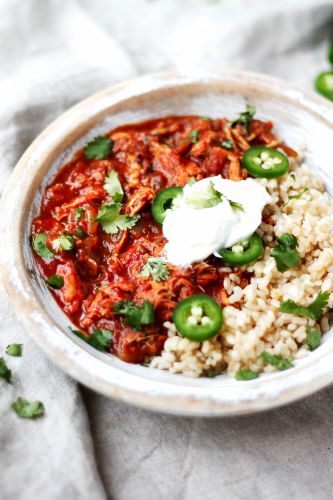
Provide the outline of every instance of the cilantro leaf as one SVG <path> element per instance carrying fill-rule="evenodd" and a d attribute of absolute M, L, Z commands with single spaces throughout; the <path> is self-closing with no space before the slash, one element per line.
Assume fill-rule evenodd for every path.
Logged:
<path fill-rule="evenodd" d="M 76 329 L 71 329 L 72 332 L 87 343 L 100 351 L 104 351 L 109 349 L 111 345 L 112 339 L 112 334 L 109 330 L 103 329 L 95 329 L 91 335 L 88 335 L 81 331 Z"/>
<path fill-rule="evenodd" d="M 228 139 L 221 142 L 221 147 L 222 147 L 228 150 L 232 150 L 234 145 L 233 141 L 230 139 Z"/>
<path fill-rule="evenodd" d="M 48 285 L 54 288 L 59 289 L 63 287 L 64 283 L 64 281 L 63 276 L 59 275 L 51 275 L 46 281 Z"/>
<path fill-rule="evenodd" d="M 9 344 L 6 349 L 6 354 L 12 356 L 17 357 L 21 357 L 22 355 L 22 344 L 14 343 L 13 344 Z"/>
<path fill-rule="evenodd" d="M 134 301 L 123 300 L 116 303 L 114 307 L 114 313 L 125 316 L 125 322 L 131 326 L 134 330 L 141 331 L 142 329 L 142 325 L 146 325 L 154 323 L 155 319 L 153 306 L 150 302 L 146 300 L 139 306 L 135 305 Z"/>
<path fill-rule="evenodd" d="M 101 207 L 95 219 L 97 221 L 100 223 L 104 231 L 109 234 L 116 234 L 119 230 L 123 230 L 128 229 L 134 226 L 140 216 L 136 215 L 135 216 L 121 215 L 120 213 L 121 207 L 121 203 L 115 203 L 112 201 L 101 206 Z"/>
<path fill-rule="evenodd" d="M 84 149 L 84 153 L 87 159 L 95 159 L 99 160 L 107 158 L 110 154 L 112 150 L 113 145 L 113 141 L 108 137 L 98 136 L 90 142 L 88 144 Z"/>
<path fill-rule="evenodd" d="M 85 239 L 83 238 L 87 237 L 87 235 L 85 231 L 84 231 L 79 225 L 76 229 L 77 236 L 81 239 Z"/>
<path fill-rule="evenodd" d="M 192 138 L 191 143 L 194 144 L 198 142 L 199 138 L 199 134 L 198 130 L 194 130 L 191 132 Z"/>
<path fill-rule="evenodd" d="M 0 360 L 0 378 L 2 378 L 8 382 L 9 384 L 11 381 L 12 373 L 10 369 L 8 367 L 4 359 L 4 358 L 1 357 Z"/>
<path fill-rule="evenodd" d="M 101 351 L 104 351 L 110 348 L 112 340 L 112 333 L 109 331 L 105 329 L 95 329 L 92 334 L 89 338 L 88 343 L 97 349 Z"/>
<path fill-rule="evenodd" d="M 319 330 L 314 329 L 314 330 L 308 327 L 306 328 L 307 338 L 307 345 L 310 351 L 312 351 L 318 347 L 320 345 L 321 341 L 321 334 Z"/>
<path fill-rule="evenodd" d="M 307 307 L 298 305 L 294 301 L 289 299 L 285 301 L 280 304 L 280 311 L 286 313 L 307 317 L 312 319 L 317 320 L 322 316 L 324 309 L 327 305 L 330 293 L 326 292 L 321 292 L 311 304 Z"/>
<path fill-rule="evenodd" d="M 294 250 L 297 245 L 297 238 L 291 234 L 285 233 L 278 237 L 277 236 L 278 245 L 274 247 L 272 251 L 272 255 L 275 260 L 277 268 L 281 273 L 292 267 L 296 265 L 300 260 L 300 256 L 298 252 Z"/>
<path fill-rule="evenodd" d="M 55 251 L 58 251 L 60 248 L 65 251 L 69 251 L 73 250 L 75 241 L 73 235 L 64 233 L 57 238 L 52 242 L 52 246 Z"/>
<path fill-rule="evenodd" d="M 261 359 L 266 363 L 274 366 L 278 369 L 280 370 L 284 370 L 293 367 L 293 364 L 292 359 L 288 358 L 283 358 L 280 356 L 276 355 L 272 355 L 266 352 L 262 352 L 259 357 Z"/>
<path fill-rule="evenodd" d="M 46 246 L 47 235 L 44 231 L 44 233 L 41 233 L 37 234 L 33 240 L 33 248 L 38 255 L 43 258 L 52 259 L 54 258 L 54 255 L 50 249 Z"/>
<path fill-rule="evenodd" d="M 231 123 L 231 127 L 232 127 L 238 124 L 244 126 L 245 133 L 248 135 L 250 125 L 254 117 L 256 110 L 255 106 L 247 103 L 246 106 L 246 111 L 239 114 L 238 118 L 232 121 Z"/>
<path fill-rule="evenodd" d="M 167 280 L 169 276 L 169 269 L 164 259 L 157 257 L 149 257 L 146 263 L 143 267 L 140 273 L 141 276 L 147 278 L 150 276 L 156 281 L 158 282 Z"/>
<path fill-rule="evenodd" d="M 259 377 L 259 374 L 256 372 L 249 369 L 239 369 L 235 376 L 236 380 L 241 381 L 250 380 L 255 379 Z"/>
<path fill-rule="evenodd" d="M 114 197 L 116 193 L 118 195 L 114 201 L 121 202 L 123 197 L 123 190 L 121 185 L 119 179 L 117 172 L 111 170 L 105 178 L 104 183 L 104 188 L 105 190 L 109 195 Z"/>
<path fill-rule="evenodd" d="M 210 208 L 215 206 L 221 202 L 223 198 L 223 196 L 220 192 L 216 190 L 212 181 L 210 181 L 206 187 L 205 185 L 203 190 L 201 186 L 197 189 L 193 188 L 186 196 L 186 203 L 190 206 L 194 208 L 200 209 L 205 208 Z"/>
<path fill-rule="evenodd" d="M 80 207 L 79 207 L 75 209 L 75 220 L 77 221 L 81 219 L 82 215 L 85 210 L 84 208 Z"/>
<path fill-rule="evenodd" d="M 230 205 L 233 210 L 237 211 L 237 210 L 245 212 L 244 211 L 244 207 L 242 205 L 231 200 L 228 200 Z"/>
<path fill-rule="evenodd" d="M 43 416 L 45 412 L 44 406 L 42 402 L 38 401 L 28 402 L 30 401 L 20 397 L 12 404 L 12 408 L 19 417 L 24 418 L 34 419 Z"/>
<path fill-rule="evenodd" d="M 298 193 L 294 195 L 289 196 L 288 199 L 289 200 L 296 199 L 300 199 L 304 193 L 308 191 L 310 189 L 307 187 L 306 186 L 303 190 Z"/>

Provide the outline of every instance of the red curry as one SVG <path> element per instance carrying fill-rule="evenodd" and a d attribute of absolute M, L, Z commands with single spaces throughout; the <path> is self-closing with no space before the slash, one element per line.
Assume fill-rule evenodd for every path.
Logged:
<path fill-rule="evenodd" d="M 44 194 L 40 213 L 33 223 L 32 234 L 46 233 L 46 245 L 56 255 L 51 260 L 35 254 L 38 267 L 45 281 L 52 275 L 62 276 L 63 288 L 56 289 L 50 288 L 60 307 L 79 329 L 89 335 L 98 327 L 113 332 L 110 352 L 128 362 L 140 362 L 160 352 L 166 339 L 165 321 L 170 320 L 175 307 L 180 300 L 197 293 L 209 294 L 222 306 L 228 305 L 228 296 L 223 286 L 226 273 L 219 270 L 224 264 L 213 256 L 186 269 L 169 265 L 169 276 L 167 280 L 159 282 L 141 276 L 140 272 L 148 257 L 162 255 L 165 242 L 161 227 L 152 218 L 151 205 L 155 196 L 161 189 L 171 186 L 184 186 L 192 177 L 196 180 L 217 175 L 237 181 L 246 178 L 247 174 L 240 161 L 245 151 L 252 145 L 278 146 L 294 157 L 294 152 L 281 143 L 272 133 L 272 123 L 252 120 L 248 128 L 241 124 L 231 126 L 227 119 L 211 119 L 193 116 L 163 118 L 120 127 L 105 134 L 114 143 L 108 159 L 89 160 L 81 149 L 70 162 L 62 167 Z M 111 199 L 103 187 L 105 178 L 110 171 L 117 171 L 124 194 L 122 213 L 141 216 L 133 227 L 108 235 L 95 219 L 101 206 Z M 137 304 L 147 300 L 154 306 L 155 322 L 137 331 L 131 328 L 120 315 L 114 315 L 114 305 L 121 300 L 130 300 Z M 67 251 L 60 247 L 54 252 L 53 242 L 63 233 L 75 235 L 73 248 Z M 240 287 L 248 284 L 249 274 L 235 270 L 240 278 Z"/>

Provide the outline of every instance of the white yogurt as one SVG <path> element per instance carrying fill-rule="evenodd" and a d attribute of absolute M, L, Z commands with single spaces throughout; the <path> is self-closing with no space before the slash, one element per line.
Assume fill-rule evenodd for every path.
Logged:
<path fill-rule="evenodd" d="M 167 261 L 175 265 L 184 266 L 203 260 L 221 248 L 228 248 L 250 237 L 261 223 L 263 209 L 266 204 L 270 203 L 271 199 L 265 188 L 253 179 L 248 179 L 241 181 L 234 181 L 223 179 L 220 175 L 201 180 L 191 185 L 186 185 L 183 190 L 183 197 L 177 198 L 172 210 L 168 211 L 163 224 L 163 232 L 168 242 L 165 247 Z M 242 209 L 231 206 L 230 201 L 240 205 Z M 200 208 L 211 203 L 216 205 L 206 208 Z M 218 192 L 223 195 L 220 201 Z"/>

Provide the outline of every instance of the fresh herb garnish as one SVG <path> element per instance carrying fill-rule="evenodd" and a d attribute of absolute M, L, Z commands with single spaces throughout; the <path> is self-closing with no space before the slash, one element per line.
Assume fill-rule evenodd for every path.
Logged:
<path fill-rule="evenodd" d="M 314 320 L 318 320 L 322 315 L 324 309 L 327 305 L 330 293 L 326 292 L 321 292 L 311 304 L 307 307 L 298 305 L 292 300 L 286 300 L 280 304 L 280 311 L 286 313 L 293 314 L 310 318 Z"/>
<path fill-rule="evenodd" d="M 81 219 L 82 215 L 85 210 L 84 208 L 80 207 L 79 207 L 75 209 L 75 220 L 77 221 Z"/>
<path fill-rule="evenodd" d="M 290 172 L 290 176 L 295 182 L 296 178 L 296 175 L 293 171 L 291 174 Z"/>
<path fill-rule="evenodd" d="M 80 338 L 90 345 L 99 350 L 102 351 L 108 350 L 110 348 L 112 341 L 112 334 L 109 330 L 103 329 L 98 329 L 94 330 L 92 334 L 88 335 L 80 331 L 81 330 L 72 329 L 70 330 Z"/>
<path fill-rule="evenodd" d="M 87 234 L 79 225 L 76 229 L 77 236 L 81 239 L 83 239 L 87 237 Z"/>
<path fill-rule="evenodd" d="M 21 357 L 22 355 L 22 344 L 14 343 L 13 344 L 9 344 L 6 349 L 6 354 L 12 356 L 17 357 Z"/>
<path fill-rule="evenodd" d="M 167 280 L 169 276 L 169 269 L 165 260 L 159 257 L 149 257 L 146 263 L 143 267 L 140 273 L 141 276 L 147 278 L 150 276 L 156 281 L 158 282 Z"/>
<path fill-rule="evenodd" d="M 228 200 L 230 205 L 233 210 L 238 211 L 236 210 L 243 211 L 244 213 L 244 209 L 242 205 L 231 200 Z"/>
<path fill-rule="evenodd" d="M 107 158 L 110 154 L 113 146 L 113 142 L 110 138 L 106 137 L 98 136 L 90 142 L 88 144 L 84 149 L 84 153 L 87 159 L 95 159 L 99 160 Z"/>
<path fill-rule="evenodd" d="M 0 378 L 2 378 L 8 382 L 9 384 L 11 381 L 12 373 L 10 369 L 8 367 L 4 359 L 1 356 L 0 361 Z"/>
<path fill-rule="evenodd" d="M 142 326 L 147 325 L 154 323 L 155 319 L 153 306 L 150 302 L 146 300 L 138 307 L 133 301 L 125 300 L 121 301 L 116 303 L 114 307 L 114 313 L 125 316 L 126 323 L 130 325 L 134 330 L 140 331 L 142 330 Z"/>
<path fill-rule="evenodd" d="M 199 134 L 198 130 L 193 130 L 191 133 L 192 137 L 191 142 L 193 144 L 197 143 L 199 139 Z"/>
<path fill-rule="evenodd" d="M 251 380 L 255 379 L 259 377 L 259 374 L 256 372 L 252 370 L 248 369 L 239 369 L 234 378 L 239 381 L 244 381 Z"/>
<path fill-rule="evenodd" d="M 114 201 L 120 203 L 122 202 L 123 196 L 123 190 L 121 185 L 119 179 L 117 172 L 111 170 L 105 178 L 104 183 L 104 188 L 107 193 L 111 196 L 113 196 Z M 117 195 L 116 197 L 114 196 Z"/>
<path fill-rule="evenodd" d="M 308 327 L 306 328 L 307 338 L 307 345 L 310 351 L 314 350 L 320 345 L 321 341 L 321 334 L 319 330 L 313 329 L 312 329 Z"/>
<path fill-rule="evenodd" d="M 51 275 L 46 281 L 48 285 L 54 288 L 59 289 L 63 287 L 64 283 L 64 281 L 63 276 L 59 275 Z"/>
<path fill-rule="evenodd" d="M 122 215 L 120 213 L 121 207 L 121 203 L 116 203 L 112 201 L 103 205 L 102 205 L 95 219 L 97 221 L 100 223 L 104 231 L 109 234 L 116 234 L 120 230 L 124 230 L 133 227 L 139 218 L 138 214 L 134 216 Z"/>
<path fill-rule="evenodd" d="M 223 141 L 222 140 L 221 145 L 222 147 L 228 150 L 232 150 L 234 145 L 233 141 L 231 139 L 227 139 Z"/>
<path fill-rule="evenodd" d="M 12 405 L 12 408 L 19 417 L 24 418 L 34 419 L 43 416 L 45 412 L 45 409 L 43 403 L 39 401 L 30 402 L 23 398 L 19 397 Z"/>
<path fill-rule="evenodd" d="M 277 268 L 281 273 L 292 267 L 296 265 L 300 260 L 300 255 L 295 249 L 298 245 L 296 236 L 287 233 L 285 233 L 279 237 L 277 237 L 278 245 L 272 249 L 272 255 L 275 260 Z"/>
<path fill-rule="evenodd" d="M 244 126 L 244 129 L 246 133 L 247 136 L 248 134 L 250 125 L 254 117 L 256 110 L 255 106 L 247 103 L 246 106 L 246 111 L 239 114 L 239 117 L 231 122 L 231 127 L 238 124 Z"/>
<path fill-rule="evenodd" d="M 75 242 L 73 235 L 64 233 L 57 238 L 52 242 L 52 246 L 55 251 L 58 251 L 60 248 L 65 251 L 69 251 L 73 250 Z"/>
<path fill-rule="evenodd" d="M 33 248 L 38 255 L 43 258 L 52 259 L 54 258 L 54 255 L 50 249 L 46 246 L 47 235 L 44 231 L 44 233 L 41 233 L 37 234 L 33 240 Z"/>
<path fill-rule="evenodd" d="M 308 191 L 310 189 L 307 187 L 306 186 L 303 190 L 298 193 L 294 195 L 292 195 L 288 197 L 288 201 L 294 199 L 300 199 L 304 193 Z"/>
<path fill-rule="evenodd" d="M 208 208 L 214 207 L 222 201 L 223 196 L 220 192 L 216 190 L 212 181 L 211 181 L 202 189 L 200 185 L 200 189 L 192 189 L 186 196 L 186 203 L 190 206 L 197 209 Z"/>
<path fill-rule="evenodd" d="M 280 370 L 284 370 L 293 367 L 293 364 L 292 359 L 288 358 L 283 358 L 280 356 L 276 355 L 272 355 L 266 352 L 262 352 L 259 357 L 261 359 L 266 363 L 274 366 L 278 369 Z"/>

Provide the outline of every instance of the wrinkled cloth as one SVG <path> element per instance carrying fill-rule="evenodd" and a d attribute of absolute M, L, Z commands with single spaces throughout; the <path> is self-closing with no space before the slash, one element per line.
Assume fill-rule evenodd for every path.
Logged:
<path fill-rule="evenodd" d="M 80 386 L 56 367 L 32 341 L 12 312 L 5 293 L 0 291 L 0 357 L 9 342 L 23 343 L 23 358 L 5 357 L 13 373 L 13 384 L 0 380 L 0 500 L 105 500 L 153 500 L 280 499 L 325 500 L 332 497 L 333 441 L 333 387 L 281 409 L 247 417 L 222 419 L 185 418 L 161 415 L 108 399 Z M 326 53 L 333 25 L 333 2 L 326 0 L 282 0 L 275 2 L 263 0 L 57 0 L 0 0 L 0 186 L 1 190 L 19 157 L 40 131 L 70 106 L 96 91 L 127 78 L 145 73 L 172 68 L 189 71 L 200 69 L 215 70 L 231 67 L 263 72 L 294 81 L 311 90 L 316 72 L 328 68 Z M 19 396 L 44 402 L 46 416 L 36 421 L 19 419 L 9 406 Z"/>

